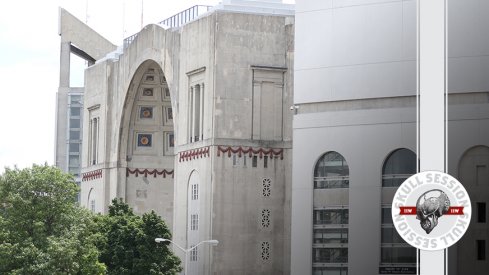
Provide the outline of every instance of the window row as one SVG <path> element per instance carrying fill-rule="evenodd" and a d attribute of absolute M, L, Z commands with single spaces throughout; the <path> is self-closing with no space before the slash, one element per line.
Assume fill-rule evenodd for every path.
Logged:
<path fill-rule="evenodd" d="M 247 167 L 248 160 L 248 156 L 244 156 L 240 157 L 235 154 L 233 156 L 233 167 L 238 167 L 240 166 Z M 270 163 L 274 158 L 272 157 L 267 156 L 263 156 L 263 157 L 259 159 L 263 160 L 263 168 L 268 168 Z M 251 159 L 251 166 L 254 168 L 258 167 L 258 156 L 252 156 Z"/>
<path fill-rule="evenodd" d="M 313 219 L 314 225 L 335 224 L 344 224 L 342 225 L 348 224 L 349 214 L 349 213 L 348 209 L 324 209 L 320 210 L 314 210 L 313 217 Z"/>
<path fill-rule="evenodd" d="M 342 188 L 349 188 L 349 167 L 347 162 L 343 156 L 337 152 L 332 151 L 326 153 L 317 161 L 314 172 L 314 188 L 317 189 Z M 385 161 L 382 170 L 382 187 L 399 187 L 403 181 L 412 175 L 416 173 L 416 155 L 411 150 L 402 148 L 396 150 L 389 155 Z"/>

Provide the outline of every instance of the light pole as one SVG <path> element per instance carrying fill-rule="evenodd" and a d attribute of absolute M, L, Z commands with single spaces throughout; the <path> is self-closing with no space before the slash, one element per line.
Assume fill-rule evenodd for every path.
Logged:
<path fill-rule="evenodd" d="M 171 240 L 163 238 L 155 238 L 155 242 L 159 243 L 162 242 L 169 242 L 173 244 L 184 252 L 185 257 L 184 272 L 185 275 L 188 275 L 187 269 L 188 265 L 188 253 L 194 249 L 195 249 L 200 245 L 204 243 L 208 243 L 214 246 L 215 246 L 220 242 L 217 240 L 207 240 L 199 242 L 198 244 L 186 249 L 180 246 Z"/>

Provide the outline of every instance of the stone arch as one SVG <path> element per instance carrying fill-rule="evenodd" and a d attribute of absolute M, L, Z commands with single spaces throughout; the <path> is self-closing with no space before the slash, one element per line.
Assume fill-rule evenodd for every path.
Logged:
<path fill-rule="evenodd" d="M 173 197 L 175 169 L 175 126 L 176 116 L 174 112 L 175 102 L 172 98 L 171 87 L 160 63 L 154 59 L 146 59 L 136 65 L 126 91 L 124 104 L 121 109 L 120 133 L 118 139 L 118 163 L 120 180 L 118 182 L 119 193 L 133 208 L 135 212 L 139 214 L 153 210 L 163 217 L 168 226 L 172 229 L 173 213 Z"/>

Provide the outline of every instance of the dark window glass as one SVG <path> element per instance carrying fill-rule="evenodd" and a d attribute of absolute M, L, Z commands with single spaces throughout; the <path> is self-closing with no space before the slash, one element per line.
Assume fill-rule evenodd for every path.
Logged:
<path fill-rule="evenodd" d="M 404 149 L 399 149 L 391 153 L 386 160 L 383 167 L 382 174 L 382 187 L 396 187 L 400 186 L 402 182 L 410 176 L 416 173 L 416 155 L 411 150 L 402 148 Z"/>
<path fill-rule="evenodd" d="M 267 168 L 268 166 L 268 156 L 264 156 L 264 168 Z"/>
<path fill-rule="evenodd" d="M 477 222 L 481 223 L 485 223 L 486 221 L 486 203 L 482 202 L 478 202 L 477 205 Z"/>
<path fill-rule="evenodd" d="M 486 258 L 485 247 L 486 243 L 485 240 L 477 240 L 477 260 L 485 260 Z"/>
<path fill-rule="evenodd" d="M 70 139 L 73 140 L 79 140 L 80 138 L 80 131 L 76 131 L 72 130 L 70 132 Z"/>
<path fill-rule="evenodd" d="M 382 208 L 381 219 L 381 223 L 384 224 L 393 224 L 393 222 L 391 212 L 391 208 Z"/>
<path fill-rule="evenodd" d="M 328 152 L 321 157 L 318 161 L 315 167 L 314 176 L 314 189 L 335 188 L 345 188 L 349 187 L 349 168 L 347 163 L 344 157 L 340 154 L 336 152 Z"/>
<path fill-rule="evenodd" d="M 381 250 L 381 261 L 384 263 L 415 263 L 416 261 L 416 249 L 413 247 L 382 247 Z"/>
<path fill-rule="evenodd" d="M 81 105 L 83 103 L 82 100 L 82 96 L 80 95 L 71 95 L 70 98 L 70 104 L 77 104 Z"/>
<path fill-rule="evenodd" d="M 326 243 L 331 244 L 339 244 L 348 243 L 348 228 L 322 228 L 320 229 L 314 229 L 314 237 L 313 242 L 316 244 L 322 244 Z"/>
<path fill-rule="evenodd" d="M 79 152 L 80 150 L 80 144 L 76 143 L 70 143 L 69 146 L 69 152 Z"/>
<path fill-rule="evenodd" d="M 313 275 L 348 275 L 348 267 L 313 267 Z"/>
<path fill-rule="evenodd" d="M 73 116 L 80 116 L 81 112 L 81 108 L 77 107 L 71 107 L 70 110 L 70 115 Z"/>
<path fill-rule="evenodd" d="M 349 216 L 348 209 L 326 209 L 324 210 L 314 210 L 314 224 L 318 225 L 323 224 L 348 224 L 348 220 Z"/>
<path fill-rule="evenodd" d="M 313 248 L 313 262 L 318 263 L 347 263 L 348 261 L 348 248 Z"/>
<path fill-rule="evenodd" d="M 78 119 L 72 119 L 74 118 L 70 119 L 70 128 L 80 128 L 80 119 L 76 118 Z"/>
<path fill-rule="evenodd" d="M 253 156 L 252 161 L 252 167 L 257 167 L 257 156 Z"/>

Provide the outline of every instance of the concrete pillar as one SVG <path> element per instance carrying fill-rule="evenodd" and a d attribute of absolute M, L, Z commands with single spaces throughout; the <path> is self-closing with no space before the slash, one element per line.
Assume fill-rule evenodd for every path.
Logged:
<path fill-rule="evenodd" d="M 59 87 L 69 87 L 70 85 L 70 59 L 71 49 L 70 51 L 71 43 L 69 42 L 63 42 L 61 43 L 60 52 L 60 78 Z"/>

